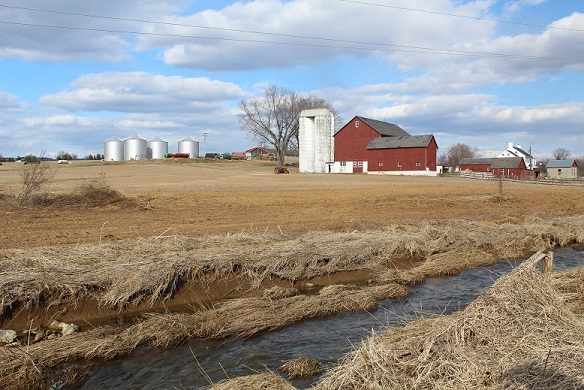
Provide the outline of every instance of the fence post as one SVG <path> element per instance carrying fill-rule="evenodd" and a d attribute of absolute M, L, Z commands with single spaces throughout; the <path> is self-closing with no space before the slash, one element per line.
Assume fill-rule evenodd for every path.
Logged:
<path fill-rule="evenodd" d="M 544 258 L 543 260 L 542 267 L 543 273 L 546 275 L 551 273 L 553 268 L 553 252 L 549 252 Z"/>

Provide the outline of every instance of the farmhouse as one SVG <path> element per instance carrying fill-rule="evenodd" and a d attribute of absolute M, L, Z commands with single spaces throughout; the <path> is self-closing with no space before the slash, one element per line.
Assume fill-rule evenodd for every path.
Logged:
<path fill-rule="evenodd" d="M 554 179 L 577 179 L 577 170 L 578 166 L 575 160 L 549 160 L 546 166 L 547 176 Z"/>
<path fill-rule="evenodd" d="M 515 145 L 511 142 L 507 142 L 507 147 L 505 151 L 496 156 L 497 158 L 516 157 L 521 157 L 524 161 L 527 169 L 536 169 L 536 159 L 532 155 L 521 148 L 521 145 Z"/>
<path fill-rule="evenodd" d="M 438 147 L 433 135 L 422 135 L 412 136 L 397 125 L 372 119 L 356 116 L 338 131 L 334 135 L 334 162 L 328 163 L 328 172 L 341 173 L 363 173 L 421 175 L 436 175 L 436 160 Z"/>
<path fill-rule="evenodd" d="M 494 158 L 463 158 L 459 166 L 459 171 L 465 171 L 489 173 L 493 174 L 495 176 L 499 176 L 513 178 L 535 178 L 536 174 L 534 170 L 527 169 L 525 161 L 522 157 L 498 157 Z"/>

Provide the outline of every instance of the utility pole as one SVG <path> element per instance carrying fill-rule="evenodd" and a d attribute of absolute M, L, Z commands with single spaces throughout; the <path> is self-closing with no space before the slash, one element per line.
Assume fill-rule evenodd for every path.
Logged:
<path fill-rule="evenodd" d="M 202 133 L 203 143 L 203 151 L 202 155 L 204 159 L 205 157 L 205 151 L 206 139 L 208 135 L 208 132 L 204 132 Z"/>

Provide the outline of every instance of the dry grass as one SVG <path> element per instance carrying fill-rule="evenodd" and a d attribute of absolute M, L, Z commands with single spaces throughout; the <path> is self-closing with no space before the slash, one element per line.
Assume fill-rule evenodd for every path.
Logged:
<path fill-rule="evenodd" d="M 540 254 L 536 254 L 508 275 L 500 279 L 463 311 L 454 315 L 416 321 L 403 328 L 391 328 L 380 335 L 375 335 L 363 343 L 361 347 L 346 357 L 341 364 L 316 385 L 315 389 L 377 389 L 400 388 L 416 389 L 437 388 L 494 389 L 557 389 L 580 388 L 584 387 L 584 372 L 581 365 L 584 360 L 584 322 L 565 306 L 561 295 L 553 286 L 552 282 L 535 268 Z"/>
<path fill-rule="evenodd" d="M 259 289 L 264 281 L 276 278 L 289 281 L 292 287 L 296 282 L 337 272 L 369 269 L 380 274 L 374 285 L 362 288 L 337 285 L 325 287 L 316 295 L 302 296 L 293 287 L 268 289 L 262 296 L 217 302 L 213 307 L 193 313 L 150 314 L 131 325 L 101 327 L 77 334 L 28 346 L 0 349 L 0 387 L 26 382 L 33 388 L 47 387 L 56 371 L 68 384 L 78 379 L 83 371 L 66 368 L 60 373 L 57 368 L 126 355 L 141 343 L 163 347 L 175 345 L 191 337 L 218 338 L 240 338 L 275 329 L 306 319 L 354 310 L 373 310 L 379 299 L 407 295 L 406 284 L 416 283 L 428 276 L 454 274 L 466 268 L 491 264 L 499 260 L 524 256 L 526 251 L 543 250 L 584 240 L 584 215 L 550 220 L 530 219 L 519 225 L 504 223 L 493 226 L 461 221 L 427 226 L 420 229 L 398 227 L 372 231 L 339 233 L 313 232 L 296 237 L 240 234 L 197 239 L 172 235 L 111 244 L 0 251 L 2 314 L 7 315 L 14 308 L 47 307 L 67 303 L 74 309 L 75 303 L 91 298 L 104 307 L 122 309 L 139 303 L 150 304 L 170 299 L 184 285 L 193 284 L 204 287 L 206 283 L 236 275 L 247 280 L 250 289 Z M 488 295 L 494 307 L 489 309 L 484 297 L 478 300 L 487 308 L 470 318 L 463 315 L 434 320 L 425 320 L 393 333 L 380 339 L 404 343 L 389 354 L 384 348 L 363 358 L 383 367 L 393 358 L 405 363 L 391 369 L 391 378 L 402 369 L 416 378 L 406 386 L 422 388 L 426 380 L 446 381 L 458 376 L 472 385 L 471 376 L 488 382 L 486 367 L 497 386 L 519 366 L 514 355 L 485 333 L 477 340 L 471 333 L 486 332 L 478 321 L 484 317 L 490 326 L 516 326 L 519 330 L 500 332 L 509 334 L 508 344 L 519 344 L 523 336 L 531 343 L 536 341 L 522 333 L 528 325 L 540 336 L 541 326 L 552 326 L 547 323 L 529 322 L 536 311 L 543 320 L 552 319 L 562 326 L 576 317 L 565 310 L 561 301 L 553 309 L 545 299 L 557 297 L 550 292 L 548 281 L 529 289 L 536 275 L 528 268 L 521 268 L 521 278 L 511 279 L 509 291 L 523 291 L 516 304 L 507 296 Z M 573 351 L 566 351 L 552 341 L 548 344 L 536 344 L 537 354 L 520 349 L 517 361 L 530 367 L 542 363 L 547 369 L 566 370 L 555 360 L 561 357 L 570 361 Z M 393 269 L 393 260 L 407 256 L 426 260 L 408 270 Z M 473 356 L 478 351 L 466 347 L 478 345 L 486 339 L 485 349 L 498 348 L 492 356 L 481 349 L 475 364 Z M 367 367 L 360 362 L 352 373 L 360 379 Z M 490 358 L 503 359 L 501 367 L 484 366 Z M 456 371 L 461 363 L 475 367 L 464 375 Z M 428 365 L 420 368 L 413 363 L 423 358 Z M 444 364 L 432 360 L 441 353 L 445 356 Z M 466 348 L 460 357 L 453 349 Z M 552 338 L 563 339 L 566 335 L 552 334 Z M 372 371 L 372 387 L 377 374 Z M 379 343 L 371 340 L 371 348 Z M 499 313 L 501 305 L 508 307 Z"/>
<path fill-rule="evenodd" d="M 295 388 L 279 376 L 270 372 L 265 373 L 242 377 L 218 383 L 210 387 L 210 390 L 231 390 L 235 389 L 242 390 L 294 390 Z"/>
<path fill-rule="evenodd" d="M 280 367 L 280 370 L 286 372 L 289 377 L 294 377 L 305 378 L 314 376 L 319 374 L 323 371 L 321 366 L 319 362 L 315 359 L 309 356 L 303 356 L 286 363 Z"/>
<path fill-rule="evenodd" d="M 98 177 L 84 181 L 77 185 L 73 190 L 68 192 L 54 193 L 39 189 L 27 192 L 25 195 L 20 194 L 18 198 L 14 198 L 5 194 L 0 194 L 0 203 L 5 208 L 25 207 L 36 208 L 55 208 L 68 209 L 101 207 L 113 205 L 132 207 L 136 205 L 135 200 L 127 198 L 124 194 L 110 186 L 103 175 Z M 39 164 L 30 164 L 34 166 Z"/>
<path fill-rule="evenodd" d="M 571 270 L 555 273 L 552 282 L 554 287 L 561 292 L 567 306 L 577 315 L 584 318 L 584 267 L 579 267 Z"/>
<path fill-rule="evenodd" d="M 377 283 L 415 284 L 430 276 L 452 275 L 468 268 L 492 264 L 503 259 L 519 258 L 535 251 L 584 242 L 584 216 L 575 216 L 548 220 L 528 219 L 521 225 L 506 223 L 494 226 L 462 221 L 428 225 L 420 229 L 388 228 L 375 231 L 355 231 L 346 233 L 312 232 L 293 238 L 264 234 L 241 234 L 209 237 L 198 239 L 171 235 L 113 244 L 37 248 L 26 250 L 4 250 L 0 252 L 0 265 L 5 270 L 0 281 L 0 291 L 3 297 L 0 315 L 16 305 L 27 308 L 34 307 L 42 303 L 46 306 L 57 305 L 66 301 L 74 303 L 92 296 L 102 307 L 122 309 L 128 305 L 170 299 L 180 285 L 223 279 L 231 275 L 238 275 L 249 281 L 253 290 L 259 288 L 263 281 L 279 278 L 292 283 L 341 271 L 370 270 L 378 274 Z M 393 260 L 405 257 L 424 259 L 417 267 L 404 271 L 393 268 Z"/>

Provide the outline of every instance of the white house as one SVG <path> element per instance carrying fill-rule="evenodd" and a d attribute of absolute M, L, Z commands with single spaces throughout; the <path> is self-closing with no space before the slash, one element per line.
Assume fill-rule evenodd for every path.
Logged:
<path fill-rule="evenodd" d="M 517 145 L 515 146 L 512 142 L 508 142 L 506 150 L 500 154 L 496 156 L 497 158 L 514 157 L 519 157 L 523 158 L 527 169 L 534 169 L 536 166 L 536 159 L 532 155 L 521 148 L 521 145 Z"/>

